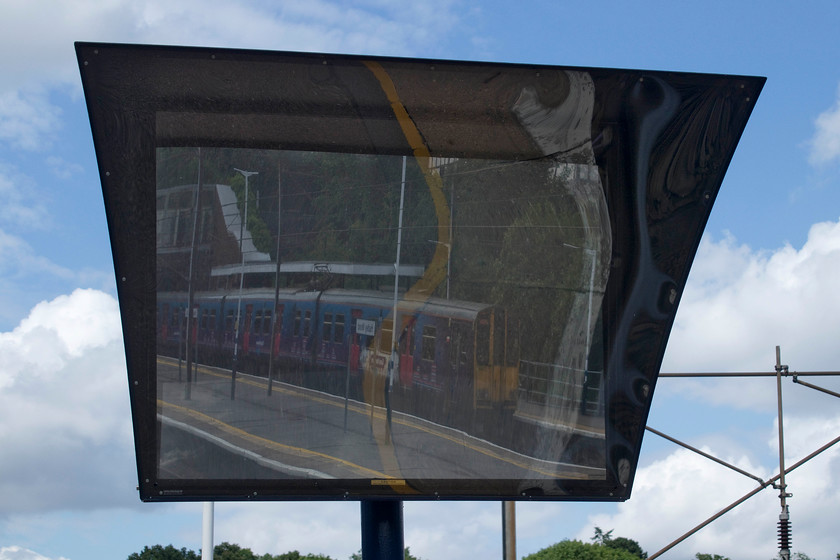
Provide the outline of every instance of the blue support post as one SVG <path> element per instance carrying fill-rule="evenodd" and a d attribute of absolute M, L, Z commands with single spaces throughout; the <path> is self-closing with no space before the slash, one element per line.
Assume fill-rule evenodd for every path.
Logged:
<path fill-rule="evenodd" d="M 373 500 L 365 500 L 361 502 L 362 552 L 363 560 L 403 560 L 404 554 L 403 501 Z"/>

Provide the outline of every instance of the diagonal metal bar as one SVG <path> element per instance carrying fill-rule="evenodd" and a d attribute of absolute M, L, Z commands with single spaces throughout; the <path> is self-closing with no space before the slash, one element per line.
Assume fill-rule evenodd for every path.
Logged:
<path fill-rule="evenodd" d="M 647 560 L 653 560 L 694 534 L 712 522 L 719 518 L 762 490 L 771 485 L 781 478 L 781 473 L 765 482 L 760 486 L 746 494 L 725 508 L 715 514 L 683 535 L 652 555 L 648 556 Z M 832 446 L 840 442 L 840 436 L 839 436 L 791 466 L 785 469 L 785 474 L 789 473 Z"/>
<path fill-rule="evenodd" d="M 793 382 L 813 389 L 830 395 L 836 397 L 840 398 L 840 393 L 835 392 L 828 389 L 811 384 L 807 382 L 802 381 L 798 379 L 798 374 L 794 374 L 793 378 Z"/>
<path fill-rule="evenodd" d="M 764 485 L 765 481 L 759 477 L 741 469 L 714 456 L 679 440 L 650 427 L 646 425 L 646 430 L 698 454 L 721 465 L 726 467 L 752 479 L 756 480 L 759 484 Z"/>

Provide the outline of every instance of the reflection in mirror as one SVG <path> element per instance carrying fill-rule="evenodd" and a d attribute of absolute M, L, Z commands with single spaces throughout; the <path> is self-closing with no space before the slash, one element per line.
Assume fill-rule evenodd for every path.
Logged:
<path fill-rule="evenodd" d="M 170 147 L 157 149 L 157 387 L 160 428 L 159 478 L 371 479 L 394 485 L 427 479 L 517 479 L 527 489 L 564 479 L 604 479 L 605 464 L 601 305 L 608 277 L 611 236 L 599 169 L 585 149 L 568 163 L 549 158 L 526 162 L 221 148 Z"/>

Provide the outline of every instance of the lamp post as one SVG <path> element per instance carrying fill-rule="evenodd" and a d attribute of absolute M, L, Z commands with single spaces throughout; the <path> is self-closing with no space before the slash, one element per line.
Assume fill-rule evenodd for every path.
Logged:
<path fill-rule="evenodd" d="M 231 400 L 235 399 L 235 384 L 238 361 L 239 333 L 244 273 L 245 254 L 244 256 L 243 246 L 245 227 L 247 221 L 248 207 L 249 177 L 259 173 L 254 171 L 245 171 L 234 167 L 235 171 L 243 175 L 245 179 L 244 216 L 241 220 L 240 227 L 240 232 L 239 245 L 241 257 L 241 264 L 239 294 L 235 324 L 234 343 L 234 351 L 232 369 Z"/>

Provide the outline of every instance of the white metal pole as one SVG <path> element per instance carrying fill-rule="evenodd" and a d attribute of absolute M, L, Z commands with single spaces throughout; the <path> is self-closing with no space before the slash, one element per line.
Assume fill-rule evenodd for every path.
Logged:
<path fill-rule="evenodd" d="M 234 167 L 235 171 L 243 175 L 245 179 L 244 217 L 240 219 L 240 237 L 239 241 L 241 257 L 241 262 L 239 294 L 234 332 L 234 345 L 233 364 L 231 378 L 231 400 L 235 399 L 235 386 L 237 369 L 241 310 L 242 296 L 244 277 L 244 269 L 245 257 L 243 247 L 244 239 L 244 235 L 246 228 L 248 209 L 248 200 L 249 176 L 259 174 L 254 171 L 244 171 Z"/>
<path fill-rule="evenodd" d="M 202 551 L 201 560 L 213 560 L 214 546 L 214 502 L 204 502 L 203 514 Z"/>
<path fill-rule="evenodd" d="M 403 218 L 404 202 L 404 195 L 406 176 L 406 164 L 407 158 L 403 155 L 401 190 L 398 225 L 398 235 L 395 266 L 395 278 L 393 304 L 393 322 L 391 348 L 393 354 L 395 352 L 398 326 L 397 321 L 398 290 L 401 246 L 402 222 Z M 389 382 L 393 381 L 389 378 Z"/>

